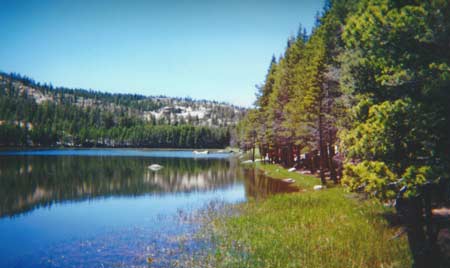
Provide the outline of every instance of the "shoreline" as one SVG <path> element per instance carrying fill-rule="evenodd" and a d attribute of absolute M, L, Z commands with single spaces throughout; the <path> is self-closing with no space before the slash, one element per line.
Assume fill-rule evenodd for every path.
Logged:
<path fill-rule="evenodd" d="M 227 267 L 231 264 L 237 267 L 382 267 L 410 267 L 413 262 L 406 235 L 394 238 L 400 230 L 399 226 L 393 227 L 385 216 L 393 213 L 392 208 L 386 208 L 381 202 L 371 199 L 362 199 L 359 195 L 346 193 L 342 187 L 338 186 L 318 191 L 313 190 L 313 185 L 320 184 L 320 179 L 316 177 L 288 171 L 280 166 L 271 164 L 253 163 L 253 168 L 274 179 L 280 180 L 286 178 L 286 174 L 295 181 L 294 185 L 301 189 L 297 192 L 271 195 L 262 200 L 250 200 L 230 206 L 236 213 L 234 217 L 218 216 L 213 222 L 213 232 L 209 234 L 215 239 L 216 249 L 214 255 L 208 257 L 209 261 L 213 260 L 213 267 Z"/>
<path fill-rule="evenodd" d="M 203 148 L 205 147 L 199 148 L 184 148 L 162 147 L 88 147 L 66 146 L 42 146 L 44 147 L 38 146 L 15 147 L 6 147 L 0 146 L 0 150 L 26 150 L 41 149 L 45 150 L 52 149 L 62 149 L 60 150 L 67 149 L 102 149 L 132 149 L 141 150 L 139 149 L 146 150 L 177 150 L 182 151 L 203 150 L 210 150 L 212 151 L 227 150 L 227 148 Z"/>

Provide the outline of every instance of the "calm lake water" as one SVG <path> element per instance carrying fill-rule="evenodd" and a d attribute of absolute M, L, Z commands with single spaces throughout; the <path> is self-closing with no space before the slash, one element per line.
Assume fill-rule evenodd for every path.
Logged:
<path fill-rule="evenodd" d="M 147 267 L 147 257 L 155 258 L 152 267 L 167 267 L 176 259 L 182 243 L 182 251 L 193 252 L 200 246 L 198 242 L 190 242 L 188 237 L 199 226 L 181 220 L 183 216 L 203 208 L 212 202 L 227 203 L 243 202 L 250 197 L 260 198 L 279 191 L 290 191 L 286 185 L 268 178 L 252 169 L 244 169 L 231 154 L 196 155 L 189 151 L 93 149 L 89 150 L 58 150 L 0 151 L 0 267 Z M 158 164 L 164 167 L 158 171 L 152 171 L 147 167 L 152 164 Z"/>

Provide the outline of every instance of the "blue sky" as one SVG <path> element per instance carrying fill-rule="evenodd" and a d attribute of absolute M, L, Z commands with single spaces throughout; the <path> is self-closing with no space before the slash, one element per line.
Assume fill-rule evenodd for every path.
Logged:
<path fill-rule="evenodd" d="M 248 106 L 254 102 L 255 85 L 263 82 L 272 55 L 280 55 L 284 50 L 288 36 L 296 33 L 300 23 L 309 30 L 314 23 L 316 12 L 322 10 L 323 1 L 305 0 L 252 1 L 240 0 L 209 1 L 203 0 L 179 1 L 109 0 L 0 0 L 0 70 L 7 72 L 17 72 L 28 76 L 40 82 L 50 82 L 56 86 L 92 89 L 111 92 L 132 93 L 186 97 L 224 101 L 239 105 Z"/>

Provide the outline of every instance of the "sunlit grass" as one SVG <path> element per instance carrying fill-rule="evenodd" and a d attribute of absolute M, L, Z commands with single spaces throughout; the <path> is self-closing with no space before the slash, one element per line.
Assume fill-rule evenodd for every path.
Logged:
<path fill-rule="evenodd" d="M 278 165 L 258 163 L 258 161 L 255 165 L 255 167 L 263 171 L 264 171 L 265 175 L 275 179 L 282 179 L 291 178 L 295 180 L 295 184 L 294 182 L 293 185 L 298 186 L 300 189 L 308 191 L 312 189 L 314 185 L 321 185 L 320 179 L 311 175 L 307 175 L 296 172 L 290 172 L 285 168 Z"/>
<path fill-rule="evenodd" d="M 214 250 L 196 266 L 203 267 L 355 267 L 411 267 L 412 259 L 406 237 L 392 239 L 398 230 L 389 226 L 383 215 L 389 210 L 383 207 L 377 200 L 364 200 L 356 199 L 345 192 L 339 187 L 318 191 L 312 191 L 290 194 L 276 195 L 262 201 L 252 200 L 234 207 L 238 215 L 223 217 L 219 216 L 212 222 L 211 235 L 216 246 Z M 286 172 L 297 181 L 298 186 L 310 187 L 318 182 L 318 178 L 297 174 Z M 269 165 L 257 167 L 262 168 L 271 175 L 281 178 L 286 175 L 279 166 Z"/>

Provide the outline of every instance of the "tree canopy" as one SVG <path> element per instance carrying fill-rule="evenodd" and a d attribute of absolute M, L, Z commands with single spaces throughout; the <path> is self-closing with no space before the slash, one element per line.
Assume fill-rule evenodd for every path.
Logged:
<path fill-rule="evenodd" d="M 256 105 L 243 121 L 246 126 L 240 136 L 243 149 L 258 148 L 265 159 L 288 166 L 295 165 L 309 169 L 314 173 L 317 169 L 324 184 L 327 176 L 337 183 L 341 180 L 352 189 L 364 188 L 369 193 L 385 198 L 393 195 L 386 187 L 388 183 L 403 177 L 403 184 L 416 184 L 448 175 L 450 148 L 449 106 L 450 98 L 450 9 L 448 1 L 341 0 L 334 0 L 327 3 L 310 36 L 289 38 L 285 52 L 278 60 L 272 59 L 265 82 L 259 86 Z"/>

